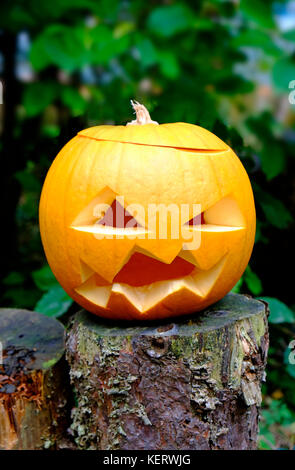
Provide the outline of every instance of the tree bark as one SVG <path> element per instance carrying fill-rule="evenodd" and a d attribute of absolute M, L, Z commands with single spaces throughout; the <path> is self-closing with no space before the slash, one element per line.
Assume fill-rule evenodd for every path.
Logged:
<path fill-rule="evenodd" d="M 67 335 L 66 353 L 70 368 L 70 374 L 77 400 L 77 406 L 72 413 L 72 428 L 78 448 L 89 449 L 163 450 L 228 449 L 255 449 L 258 429 L 259 409 L 261 401 L 261 382 L 264 376 L 268 346 L 267 309 L 265 304 L 245 296 L 230 294 L 206 311 L 192 316 L 159 323 L 116 324 L 98 318 L 83 310 L 76 314 Z"/>
<path fill-rule="evenodd" d="M 37 313 L 24 310 L 12 309 L 0 309 L 0 450 L 24 450 L 51 449 L 58 448 L 64 438 L 69 422 L 66 407 L 68 396 L 68 368 L 63 356 L 64 352 L 64 326 L 56 320 Z"/>

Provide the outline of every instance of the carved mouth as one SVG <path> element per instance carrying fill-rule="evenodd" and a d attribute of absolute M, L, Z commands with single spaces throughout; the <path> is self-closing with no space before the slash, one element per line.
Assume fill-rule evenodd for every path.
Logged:
<path fill-rule="evenodd" d="M 113 283 L 120 283 L 135 287 L 138 287 L 151 284 L 159 281 L 170 280 L 184 277 L 191 274 L 195 267 L 194 265 L 177 256 L 170 264 L 167 264 L 141 253 L 135 251 L 128 261 L 117 274 L 114 279 Z"/>
<path fill-rule="evenodd" d="M 227 257 L 225 255 L 217 264 L 210 269 L 205 271 L 197 268 L 193 265 L 177 257 L 171 265 L 166 265 L 165 272 L 166 278 L 163 280 L 164 272 L 164 267 L 162 272 L 156 272 L 151 270 L 151 266 L 155 266 L 154 261 L 151 257 L 149 262 L 146 261 L 146 266 L 149 266 L 150 271 L 143 271 L 142 265 L 140 265 L 140 280 L 136 281 L 136 277 L 135 273 L 129 273 L 129 266 L 133 267 L 139 262 L 140 258 L 136 257 L 132 260 L 130 259 L 116 276 L 113 283 L 109 285 L 101 286 L 95 274 L 91 275 L 82 285 L 75 289 L 78 294 L 90 301 L 103 308 L 107 308 L 109 301 L 113 294 L 120 294 L 126 298 L 139 312 L 144 313 L 165 298 L 183 289 L 189 290 L 192 294 L 199 298 L 205 298 L 213 287 L 221 273 Z M 142 284 L 144 277 L 146 280 L 152 275 L 161 279 L 155 280 L 150 283 Z M 182 268 L 182 276 L 175 277 L 176 270 Z M 127 279 L 134 284 L 126 283 Z"/>
<path fill-rule="evenodd" d="M 145 239 L 135 238 L 133 245 L 128 247 L 125 257 L 108 269 L 108 265 L 96 261 L 96 253 L 92 248 L 93 244 L 87 245 L 90 249 L 89 253 L 85 248 L 81 260 L 81 274 L 82 284 L 75 288 L 76 293 L 90 302 L 103 309 L 122 310 L 128 302 L 138 313 L 143 314 L 159 303 L 165 303 L 165 308 L 173 309 L 175 296 L 179 297 L 178 304 L 186 301 L 189 309 L 206 299 L 221 275 L 231 248 L 242 239 L 245 228 L 244 219 L 235 200 L 229 196 L 221 199 L 199 216 L 199 225 L 194 226 L 194 218 L 187 221 L 184 226 L 185 230 L 199 232 L 202 238 L 202 245 L 191 249 L 173 243 L 171 251 L 166 248 L 170 247 L 168 239 L 163 252 L 158 246 L 154 247 Z M 145 235 L 149 233 L 142 219 L 133 219 L 131 229 L 130 224 L 132 217 L 123 207 L 117 207 L 115 203 L 116 194 L 107 187 L 102 193 L 92 200 L 86 208 L 80 213 L 71 226 L 73 230 L 83 232 L 89 236 L 107 235 L 124 237 L 131 234 Z M 108 212 L 96 213 L 96 207 L 102 200 L 111 206 L 113 216 L 109 217 Z M 122 213 L 121 224 L 114 216 L 120 209 Z M 114 245 L 104 245 L 106 249 L 113 249 Z M 179 295 L 181 290 L 185 295 Z"/>

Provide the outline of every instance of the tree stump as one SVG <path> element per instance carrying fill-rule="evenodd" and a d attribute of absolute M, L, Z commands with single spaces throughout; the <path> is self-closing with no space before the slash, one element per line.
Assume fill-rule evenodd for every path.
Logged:
<path fill-rule="evenodd" d="M 66 407 L 68 389 L 67 364 L 63 357 L 64 351 L 64 326 L 56 320 L 34 312 L 15 309 L 0 309 L 0 450 L 33 450 L 45 448 L 56 448 L 59 441 L 63 436 L 68 425 Z"/>
<path fill-rule="evenodd" d="M 136 450 L 255 449 L 258 429 L 259 409 L 261 401 L 261 382 L 264 376 L 268 346 L 267 309 L 264 303 L 245 296 L 230 294 L 203 313 L 159 323 L 116 323 L 101 319 L 83 310 L 75 315 L 67 336 L 66 354 L 70 367 L 70 374 L 77 400 L 77 406 L 72 413 L 73 420 L 72 427 L 78 448 L 110 450 L 120 449 Z"/>

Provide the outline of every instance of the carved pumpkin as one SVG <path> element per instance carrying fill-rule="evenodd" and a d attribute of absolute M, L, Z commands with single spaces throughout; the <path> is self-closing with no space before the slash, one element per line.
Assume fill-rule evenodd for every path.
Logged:
<path fill-rule="evenodd" d="M 58 281 L 73 299 L 88 310 L 103 317 L 126 319 L 154 319 L 185 314 L 202 309 L 223 297 L 239 279 L 246 267 L 252 250 L 255 231 L 255 209 L 250 182 L 241 162 L 229 146 L 207 130 L 191 124 L 177 123 L 159 125 L 151 120 L 148 112 L 141 104 L 133 103 L 138 118 L 127 126 L 97 126 L 79 132 L 60 152 L 50 168 L 43 188 L 40 205 L 40 230 L 47 259 Z M 165 236 L 161 236 L 160 210 L 152 213 L 153 225 L 149 209 L 151 205 L 172 210 L 166 212 L 168 221 Z M 175 223 L 179 236 L 172 233 L 173 212 L 186 208 L 185 217 Z M 198 242 L 189 248 L 188 238 L 198 235 Z"/>

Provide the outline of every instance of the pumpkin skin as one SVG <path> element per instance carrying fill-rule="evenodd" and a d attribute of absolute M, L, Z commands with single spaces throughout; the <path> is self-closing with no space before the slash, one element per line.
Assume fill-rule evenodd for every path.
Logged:
<path fill-rule="evenodd" d="M 207 130 L 191 124 L 181 123 L 163 124 L 150 123 L 142 125 L 122 126 L 98 126 L 82 131 L 64 146 L 50 168 L 43 187 L 40 204 L 40 232 L 47 259 L 55 276 L 68 294 L 80 305 L 97 315 L 115 319 L 156 319 L 186 314 L 203 309 L 223 297 L 237 282 L 246 268 L 253 247 L 255 232 L 255 210 L 252 190 L 247 174 L 238 158 L 229 146 Z M 131 239 L 124 227 L 113 229 L 120 231 L 120 238 L 113 237 L 97 239 L 91 229 L 99 219 L 94 210 L 98 203 L 112 204 L 116 196 L 124 196 L 124 205 L 140 204 L 148 215 L 149 203 L 180 206 L 185 203 L 190 208 L 195 204 L 201 204 L 203 224 L 199 227 L 201 242 L 199 249 L 183 250 L 183 239 L 161 238 L 148 239 L 146 235 L 147 218 L 136 218 L 143 233 L 142 238 Z M 188 225 L 188 230 L 196 229 Z"/>

